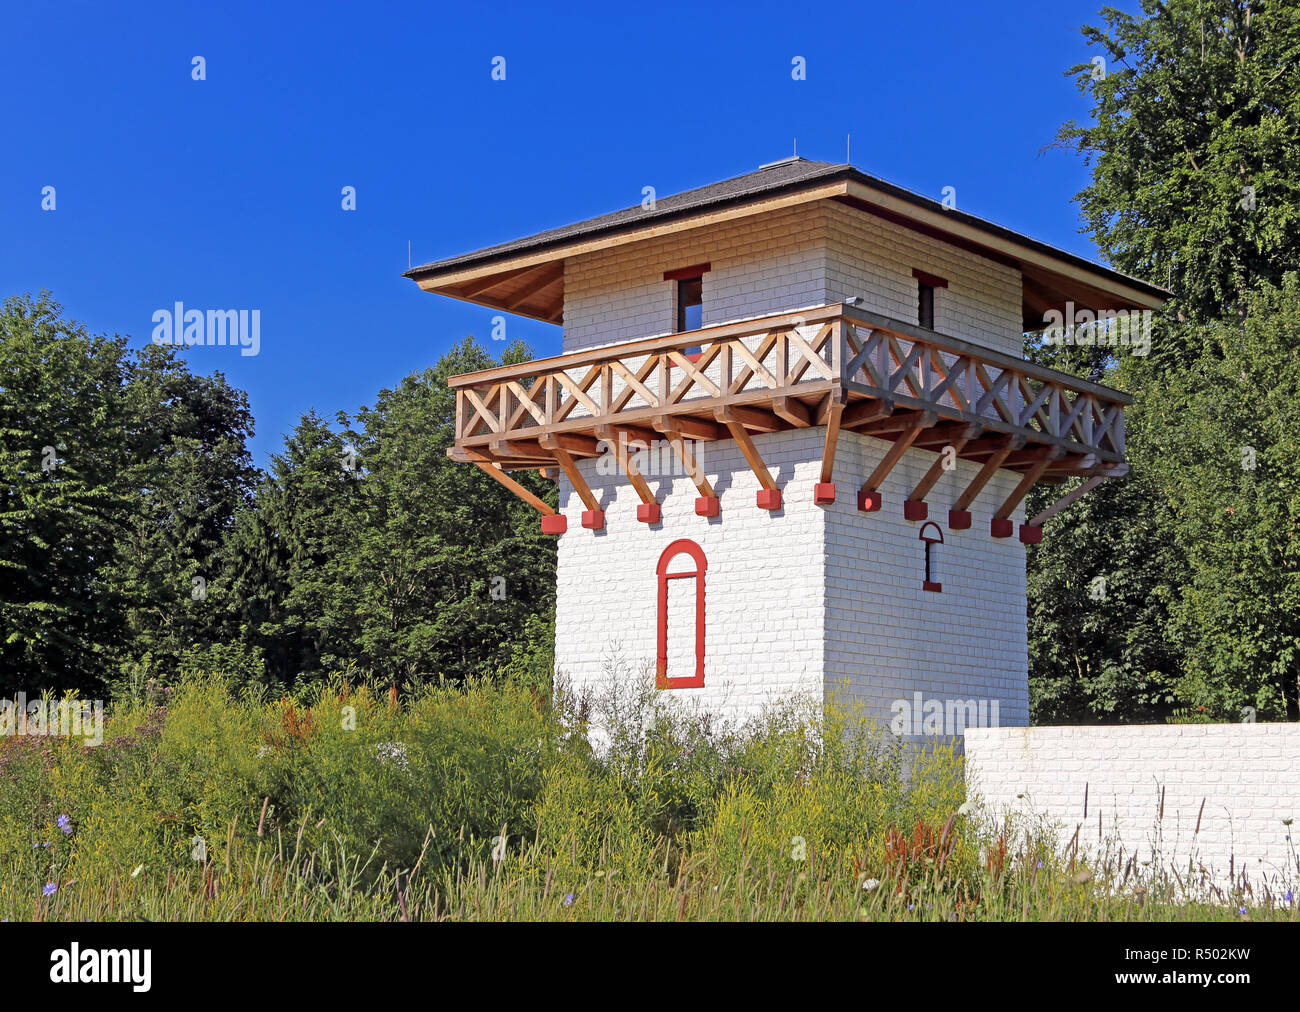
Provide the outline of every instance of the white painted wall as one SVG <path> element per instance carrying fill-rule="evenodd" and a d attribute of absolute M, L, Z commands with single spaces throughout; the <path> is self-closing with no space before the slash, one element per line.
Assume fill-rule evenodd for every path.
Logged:
<path fill-rule="evenodd" d="M 974 469 L 964 464 L 928 497 L 947 541 L 937 561 L 943 593 L 923 592 L 924 551 L 919 524 L 903 520 L 901 502 L 935 455 L 909 450 L 885 487 L 885 509 L 868 515 L 856 509 L 856 491 L 888 444 L 846 432 L 837 455 L 838 502 L 828 508 L 813 504 L 825 429 L 816 428 L 755 436 L 755 444 L 783 492 L 783 509 L 773 514 L 756 506 L 757 482 L 732 439 L 697 445 L 704 469 L 721 498 L 721 517 L 709 520 L 694 514 L 696 490 L 688 477 L 650 479 L 663 511 L 662 525 L 649 526 L 636 521 L 637 495 L 620 475 L 600 475 L 593 459 L 579 465 L 606 511 L 606 529 L 597 533 L 581 528 L 582 502 L 563 479 L 560 500 L 570 528 L 559 540 L 556 649 L 556 674 L 579 690 L 608 691 L 610 679 L 652 685 L 656 651 L 657 564 L 662 551 L 677 538 L 693 538 L 707 554 L 706 605 L 706 686 L 702 689 L 671 689 L 664 692 L 741 722 L 777 698 L 799 694 L 822 698 L 845 691 L 883 725 L 890 723 L 893 701 L 921 691 L 926 699 L 997 700 L 1002 724 L 1027 723 L 1024 547 L 1016 539 L 992 540 L 987 521 L 1015 479 L 1009 472 L 998 475 L 974 506 L 974 527 L 966 532 L 947 532 L 947 508 Z"/>
<path fill-rule="evenodd" d="M 706 326 L 862 298 L 861 307 L 909 323 L 917 322 L 917 282 L 911 275 L 914 268 L 945 278 L 950 285 L 935 292 L 935 330 L 1017 357 L 1022 353 L 1020 271 L 829 200 L 568 258 L 565 267 L 564 351 L 569 352 L 674 332 L 674 283 L 662 280 L 665 271 L 707 262 L 712 265 L 703 282 L 703 318 Z"/>
<path fill-rule="evenodd" d="M 1063 845 L 1079 829 L 1080 846 L 1096 851 L 1099 838 L 1118 840 L 1128 854 L 1138 851 L 1140 861 L 1151 859 L 1153 851 L 1184 873 L 1190 858 L 1207 869 L 1217 883 L 1243 871 L 1256 886 L 1266 881 L 1300 882 L 1295 862 L 1295 833 L 1300 827 L 1300 724 L 1152 725 L 979 729 L 965 735 L 968 792 L 981 795 L 990 810 L 1044 816 L 1056 823 Z M 1159 818 L 1162 787 L 1164 792 L 1163 818 Z"/>
<path fill-rule="evenodd" d="M 755 443 L 785 492 L 785 509 L 773 513 L 756 506 L 757 482 L 732 439 L 696 445 L 702 464 L 722 500 L 719 518 L 704 518 L 693 512 L 697 492 L 689 477 L 646 477 L 662 505 L 662 524 L 652 526 L 636 521 L 637 495 L 624 477 L 597 474 L 596 460 L 581 461 L 580 468 L 606 512 L 606 530 L 595 532 L 581 528 L 582 502 L 565 479 L 561 482 L 560 505 L 568 520 L 569 532 L 559 537 L 555 671 L 576 689 L 607 693 L 613 679 L 624 689 L 635 683 L 653 687 L 657 642 L 657 564 L 664 549 L 677 538 L 694 539 L 706 552 L 706 682 L 703 688 L 661 690 L 682 703 L 702 706 L 724 717 L 742 721 L 779 697 L 822 693 L 823 605 L 821 590 L 823 519 L 811 496 L 819 465 L 818 429 L 755 436 Z"/>
<path fill-rule="evenodd" d="M 977 464 L 958 460 L 928 494 L 929 520 L 937 523 L 946 542 L 934 549 L 940 593 L 923 591 L 924 544 L 918 536 L 924 524 L 903 519 L 903 502 L 938 455 L 925 450 L 909 450 L 883 483 L 883 509 L 869 514 L 857 510 L 856 493 L 891 444 L 881 440 L 844 432 L 838 444 L 835 472 L 837 503 L 826 508 L 826 679 L 829 690 L 845 691 L 884 724 L 891 720 L 893 702 L 903 698 L 913 710 L 917 690 L 925 699 L 973 701 L 996 702 L 1001 725 L 1028 724 L 1025 547 L 1017 538 L 992 539 L 989 520 L 1020 478 L 1012 471 L 999 471 L 972 505 L 972 527 L 964 531 L 948 530 L 948 510 L 979 469 Z M 1018 528 L 1024 509 L 1013 514 Z"/>

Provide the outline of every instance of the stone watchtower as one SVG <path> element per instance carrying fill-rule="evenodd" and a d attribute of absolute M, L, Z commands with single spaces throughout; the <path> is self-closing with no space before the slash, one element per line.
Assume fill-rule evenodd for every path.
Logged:
<path fill-rule="evenodd" d="M 951 713 L 977 703 L 958 723 L 1028 723 L 1025 545 L 1039 541 L 1043 520 L 1106 477 L 1125 474 L 1124 394 L 1023 361 L 1022 333 L 1053 323 L 1085 323 L 1093 341 L 1138 345 L 1144 311 L 1160 307 L 1168 293 L 841 165 L 790 158 L 740 177 L 409 271 L 422 289 L 563 326 L 563 355 L 456 377 L 457 417 L 453 458 L 476 465 L 537 507 L 543 531 L 559 537 L 555 671 L 579 688 L 603 681 L 612 655 L 623 658 L 625 679 L 656 672 L 659 688 L 742 720 L 774 697 L 847 691 L 905 734 L 953 733 Z M 1032 486 L 1073 476 L 1089 479 L 1051 508 L 1026 521 L 1021 503 Z M 553 468 L 560 484 L 559 513 L 526 492 L 507 472 Z"/>

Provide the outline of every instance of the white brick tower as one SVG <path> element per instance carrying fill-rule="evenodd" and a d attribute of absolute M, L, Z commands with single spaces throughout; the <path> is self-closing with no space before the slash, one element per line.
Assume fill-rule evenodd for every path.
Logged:
<path fill-rule="evenodd" d="M 1038 541 L 1043 521 L 1104 478 L 1125 474 L 1122 393 L 1027 363 L 1022 359 L 1023 333 L 1051 323 L 1082 324 L 1093 340 L 1136 344 L 1135 315 L 1163 304 L 1167 292 L 865 175 L 852 167 L 792 158 L 727 181 L 407 272 L 424 289 L 564 326 L 563 355 L 453 378 L 459 411 L 452 458 L 475 464 L 533 504 L 558 542 L 556 677 L 602 692 L 610 678 L 647 683 L 725 716 L 741 720 L 777 697 L 851 695 L 908 737 L 959 733 L 964 725 L 1028 723 L 1024 545 Z M 1025 522 L 1022 501 L 1035 482 L 1089 477 L 1057 505 Z M 559 512 L 527 493 L 507 471 L 552 468 L 561 485 Z"/>

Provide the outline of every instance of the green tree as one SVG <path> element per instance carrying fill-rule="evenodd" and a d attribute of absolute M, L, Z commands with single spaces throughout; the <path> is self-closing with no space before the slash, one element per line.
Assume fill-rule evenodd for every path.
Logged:
<path fill-rule="evenodd" d="M 1171 504 L 1173 526 L 1190 562 L 1189 578 L 1176 610 L 1175 634 L 1187 640 L 1187 675 L 1176 688 L 1177 700 L 1224 717 L 1236 717 L 1243 707 L 1254 707 L 1260 717 L 1300 719 L 1300 402 L 1300 279 L 1292 272 L 1278 289 L 1266 284 L 1248 296 L 1245 319 L 1207 327 L 1201 355 L 1182 372 L 1166 375 L 1148 389 L 1143 403 L 1149 446 L 1140 450 Z"/>
<path fill-rule="evenodd" d="M 1189 320 L 1213 320 L 1244 300 L 1246 291 L 1258 280 L 1279 281 L 1283 272 L 1300 262 L 1300 182 L 1294 167 L 1300 159 L 1300 12 L 1290 0 L 1143 0 L 1141 17 L 1107 7 L 1101 12 L 1107 26 L 1081 29 L 1105 64 L 1086 63 L 1070 69 L 1081 91 L 1095 100 L 1091 126 L 1066 122 L 1058 139 L 1087 156 L 1093 180 L 1078 196 L 1086 226 L 1107 259 L 1119 269 L 1166 284 L 1177 292 L 1176 306 Z"/>
<path fill-rule="evenodd" d="M 128 644 L 122 616 L 125 596 L 104 574 L 133 504 L 122 476 L 129 466 L 129 449 L 121 435 L 127 429 L 125 389 L 128 367 L 125 339 L 90 335 L 82 325 L 63 319 L 62 308 L 45 292 L 37 299 L 24 295 L 5 300 L 0 318 L 0 685 L 7 691 L 97 687 Z"/>
<path fill-rule="evenodd" d="M 455 398 L 446 381 L 452 376 L 497 365 L 482 345 L 468 338 L 450 350 L 433 368 L 406 378 L 396 389 L 381 391 L 374 406 L 358 412 L 364 515 L 349 555 L 348 592 L 362 623 L 359 646 L 362 665 L 396 682 L 438 676 L 459 677 L 500 672 L 530 634 L 529 616 L 539 615 L 549 622 L 554 610 L 555 540 L 541 535 L 536 512 L 475 467 L 450 461 L 446 455 L 454 440 Z M 521 473 L 515 479 L 553 504 L 558 500 L 555 486 L 534 473 Z M 504 351 L 502 365 L 526 361 L 531 354 L 517 342 Z"/>

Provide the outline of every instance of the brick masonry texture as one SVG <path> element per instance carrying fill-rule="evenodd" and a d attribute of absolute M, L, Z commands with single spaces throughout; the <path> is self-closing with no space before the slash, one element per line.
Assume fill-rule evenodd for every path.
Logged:
<path fill-rule="evenodd" d="M 1081 846 L 1094 850 L 1109 837 L 1146 862 L 1155 850 L 1163 864 L 1176 864 L 1183 874 L 1190 859 L 1207 869 L 1220 884 L 1231 874 L 1246 874 L 1254 885 L 1271 880 L 1295 884 L 1298 878 L 1293 837 L 1300 817 L 1300 784 L 1295 756 L 1300 755 L 1300 724 L 1159 725 L 972 729 L 965 734 L 968 792 L 980 794 L 990 810 L 1046 817 L 1056 824 L 1063 844 L 1078 830 Z M 1162 788 L 1165 812 L 1159 819 Z"/>
<path fill-rule="evenodd" d="M 674 332 L 674 283 L 662 280 L 665 271 L 707 262 L 712 266 L 703 281 L 703 321 L 714 325 L 860 298 L 862 308 L 909 323 L 917 322 L 917 285 L 912 269 L 944 277 L 949 284 L 935 293 L 935 330 L 1017 357 L 1021 356 L 1021 279 L 1018 271 L 831 201 L 812 207 L 795 207 L 706 229 L 699 229 L 569 258 L 565 268 L 565 353 Z"/>
<path fill-rule="evenodd" d="M 606 512 L 606 530 L 593 532 L 580 529 L 581 501 L 564 479 L 559 500 L 570 524 L 559 545 L 556 646 L 556 674 L 580 690 L 607 691 L 612 681 L 653 686 L 657 642 L 657 564 L 664 549 L 679 537 L 694 540 L 706 552 L 706 686 L 664 691 L 741 722 L 778 698 L 799 695 L 863 703 L 868 716 L 888 725 L 893 701 L 921 691 L 925 699 L 998 700 L 1002 724 L 1027 723 L 1027 693 L 1024 547 L 1014 539 L 997 541 L 988 536 L 988 518 L 1016 479 L 1008 471 L 998 475 L 975 504 L 976 523 L 970 531 L 947 532 L 945 512 L 976 468 L 964 464 L 940 481 L 927 500 L 946 538 L 934 562 L 944 592 L 925 593 L 922 524 L 903 520 L 902 500 L 936 454 L 910 450 L 884 487 L 886 508 L 868 515 L 856 509 L 856 491 L 888 444 L 845 433 L 837 457 L 837 503 L 825 508 L 812 504 L 825 430 L 816 428 L 755 436 L 755 444 L 783 492 L 783 508 L 772 513 L 755 505 L 759 485 L 732 439 L 695 446 L 721 500 L 721 515 L 711 519 L 695 515 L 696 490 L 688 476 L 647 477 L 662 507 L 662 524 L 648 525 L 636 521 L 637 497 L 624 478 L 592 459 L 579 466 Z M 670 677 L 694 653 L 688 601 L 670 610 Z"/>
<path fill-rule="evenodd" d="M 1010 471 L 997 474 L 973 505 L 970 531 L 947 531 L 947 509 L 978 468 L 960 460 L 926 498 L 945 539 L 933 558 L 942 593 L 924 592 L 923 524 L 904 520 L 902 502 L 936 456 L 931 451 L 909 450 L 882 487 L 886 508 L 867 515 L 856 509 L 856 492 L 890 444 L 848 433 L 841 437 L 834 476 L 839 499 L 828 507 L 813 504 L 825 429 L 815 428 L 755 436 L 755 443 L 783 493 L 783 508 L 772 513 L 755 505 L 758 483 L 731 439 L 696 446 L 723 505 L 717 519 L 695 515 L 696 489 L 687 476 L 649 477 L 663 511 L 661 525 L 636 521 L 637 497 L 621 473 L 602 474 L 592 459 L 580 466 L 606 512 L 606 528 L 596 533 L 580 528 L 581 502 L 562 478 L 560 507 L 569 517 L 569 531 L 560 538 L 556 643 L 557 676 L 594 692 L 613 681 L 653 686 L 657 641 L 657 565 L 661 552 L 678 537 L 694 539 L 706 552 L 706 686 L 664 692 L 742 721 L 778 697 L 802 695 L 861 703 L 869 715 L 887 725 L 895 699 L 998 701 L 1001 724 L 1028 723 L 1024 548 L 1016 539 L 992 540 L 987 522 L 1019 478 Z M 820 202 L 569 258 L 565 263 L 565 352 L 669 334 L 675 329 L 675 283 L 663 280 L 663 272 L 706 262 L 702 310 L 705 326 L 819 306 L 857 296 L 866 309 L 911 323 L 917 320 L 915 268 L 947 279 L 949 287 L 936 291 L 935 329 L 993 349 L 1020 355 L 1020 286 L 1018 272 L 838 204 Z M 693 662 L 693 590 L 684 580 L 670 585 L 669 676 L 685 674 Z"/>

